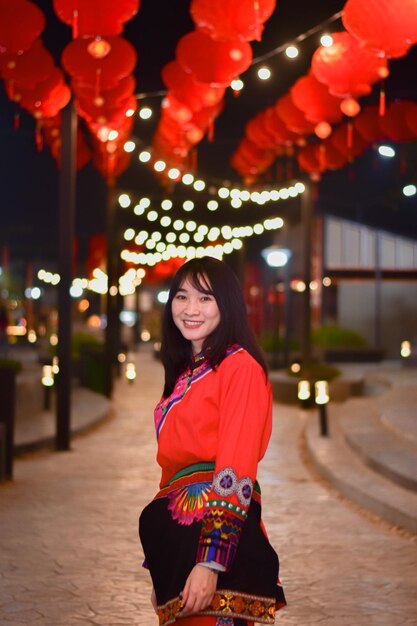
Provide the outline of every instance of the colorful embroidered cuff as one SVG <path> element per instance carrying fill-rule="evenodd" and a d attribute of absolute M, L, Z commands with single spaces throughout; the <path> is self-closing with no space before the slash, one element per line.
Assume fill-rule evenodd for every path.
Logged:
<path fill-rule="evenodd" d="M 232 565 L 236 552 L 244 522 L 242 518 L 233 513 L 229 510 L 221 508 L 208 508 L 203 520 L 196 560 L 197 563 L 213 561 L 223 566 L 228 572 Z"/>

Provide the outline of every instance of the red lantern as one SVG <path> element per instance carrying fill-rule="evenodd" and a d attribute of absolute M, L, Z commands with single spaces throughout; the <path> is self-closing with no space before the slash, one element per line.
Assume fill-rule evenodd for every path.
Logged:
<path fill-rule="evenodd" d="M 265 112 L 261 112 L 247 123 L 245 127 L 245 133 L 248 139 L 260 148 L 263 149 L 275 149 L 277 145 L 276 137 L 267 130 L 264 124 L 265 116 Z"/>
<path fill-rule="evenodd" d="M 310 135 L 314 130 L 314 125 L 306 119 L 304 114 L 294 103 L 290 93 L 288 93 L 276 102 L 275 107 L 277 113 L 287 125 L 288 129 L 297 134 L 302 135 Z"/>
<path fill-rule="evenodd" d="M 384 136 L 384 134 L 380 126 L 379 105 L 368 105 L 362 109 L 362 110 L 354 120 L 354 127 L 363 139 L 369 144 L 382 140 Z"/>
<path fill-rule="evenodd" d="M 101 90 L 99 96 L 97 96 L 95 87 L 82 81 L 75 79 L 72 82 L 73 90 L 80 99 L 93 101 L 95 106 L 105 106 L 110 103 L 120 103 L 133 94 L 136 86 L 136 82 L 133 76 L 129 75 L 119 81 L 116 86 L 115 86 L 110 89 Z"/>
<path fill-rule="evenodd" d="M 115 36 L 108 38 L 111 48 L 110 52 L 103 58 L 99 59 L 94 58 L 89 54 L 88 49 L 91 39 L 78 39 L 67 45 L 62 54 L 62 64 L 67 72 L 74 77 L 88 83 L 92 86 L 99 83 L 98 93 L 101 89 L 116 87 L 119 80 L 131 74 L 136 64 L 137 57 L 134 47 L 126 40 L 121 37 Z"/>
<path fill-rule="evenodd" d="M 379 122 L 381 129 L 386 137 L 391 140 L 396 142 L 411 141 L 415 140 L 417 136 L 416 134 L 407 122 L 407 117 L 410 111 L 415 112 L 416 103 L 409 101 L 400 101 L 391 103 L 386 111 L 385 116 L 381 117 Z"/>
<path fill-rule="evenodd" d="M 311 68 L 313 74 L 319 81 L 327 85 L 331 94 L 340 97 L 358 97 L 369 94 L 371 90 L 371 85 L 388 75 L 387 61 L 375 53 L 360 46 L 359 42 L 347 32 L 337 32 L 332 34 L 333 44 L 328 47 L 320 46 L 315 52 L 312 59 Z"/>
<path fill-rule="evenodd" d="M 318 155 L 319 155 L 319 160 L 322 171 L 327 170 L 337 170 L 342 168 L 348 163 L 348 158 L 346 154 L 343 154 L 332 145 L 330 141 L 325 141 L 320 144 Z"/>
<path fill-rule="evenodd" d="M 406 54 L 411 46 L 417 42 L 417 3 L 413 0 L 366 0 L 348 0 L 344 6 L 342 18 L 344 26 L 353 36 L 359 40 L 360 44 L 382 53 L 387 57 L 400 57 Z"/>
<path fill-rule="evenodd" d="M 417 103 L 412 102 L 414 103 L 410 103 L 410 107 L 409 105 L 408 110 L 406 113 L 406 122 L 409 128 L 414 135 L 417 136 Z"/>
<path fill-rule="evenodd" d="M 123 30 L 124 23 L 133 18 L 139 10 L 140 0 L 97 0 L 53 0 L 54 11 L 61 20 L 67 24 L 72 26 L 74 31 L 74 37 L 90 37 L 119 35 Z"/>
<path fill-rule="evenodd" d="M 43 12 L 32 2 L 25 0 L 0 0 L 0 12 L 1 16 L 0 25 L 0 51 L 11 54 L 21 52 L 29 49 L 45 28 L 45 18 Z"/>
<path fill-rule="evenodd" d="M 311 73 L 299 79 L 298 79 L 290 91 L 293 102 L 304 114 L 307 120 L 316 123 L 324 121 L 331 123 L 336 123 L 342 120 L 342 114 L 340 110 L 340 99 L 330 94 L 327 86 L 320 82 Z"/>
<path fill-rule="evenodd" d="M 263 123 L 266 131 L 274 137 L 276 144 L 280 145 L 291 146 L 299 140 L 299 135 L 289 130 L 285 123 L 278 114 L 275 107 L 271 106 L 264 110 Z"/>
<path fill-rule="evenodd" d="M 332 145 L 343 155 L 347 156 L 349 158 L 355 158 L 362 154 L 366 149 L 368 145 L 354 127 L 352 121 L 341 125 L 334 131 L 328 141 Z"/>
<path fill-rule="evenodd" d="M 252 50 L 249 43 L 237 40 L 224 42 L 215 41 L 201 31 L 193 31 L 180 39 L 176 49 L 177 60 L 185 71 L 192 73 L 195 80 L 217 86 L 228 86 L 234 78 L 244 72 L 250 66 L 252 59 Z"/>
<path fill-rule="evenodd" d="M 48 80 L 38 85 L 36 90 L 24 92 L 20 103 L 22 107 L 26 109 L 37 119 L 47 118 L 56 116 L 60 110 L 64 108 L 70 100 L 71 96 L 70 88 L 63 82 L 63 78 L 57 81 L 53 87 L 48 86 Z M 60 70 L 56 68 L 54 71 L 62 76 Z"/>
<path fill-rule="evenodd" d="M 6 54 L 0 55 L 1 73 L 3 79 L 7 81 L 13 81 L 14 86 L 32 90 L 40 82 L 45 81 L 54 69 L 54 64 L 52 56 L 42 45 L 40 40 L 36 40 L 33 46 L 21 54 L 11 55 Z"/>
<path fill-rule="evenodd" d="M 297 158 L 298 164 L 301 169 L 311 174 L 319 174 L 321 170 L 320 165 L 318 151 L 318 144 L 310 143 L 300 149 L 298 153 Z"/>
<path fill-rule="evenodd" d="M 186 72 L 177 61 L 171 61 L 163 67 L 161 75 L 164 84 L 174 97 L 194 112 L 204 107 L 213 105 L 221 101 L 226 90 L 222 87 L 213 87 L 208 84 L 195 81 L 190 73 Z"/>
<path fill-rule="evenodd" d="M 240 39 L 245 41 L 260 40 L 263 28 L 263 23 L 273 14 L 277 0 L 192 0 L 190 8 L 191 16 L 196 26 L 205 32 L 215 40 L 227 40 Z"/>

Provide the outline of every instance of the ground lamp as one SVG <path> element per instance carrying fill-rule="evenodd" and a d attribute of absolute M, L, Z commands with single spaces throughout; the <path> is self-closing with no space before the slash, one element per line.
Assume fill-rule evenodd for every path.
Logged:
<path fill-rule="evenodd" d="M 126 378 L 131 385 L 135 380 L 136 378 L 136 367 L 134 363 L 132 362 L 128 362 L 127 364 L 126 362 L 125 374 Z"/>
<path fill-rule="evenodd" d="M 327 411 L 327 405 L 329 401 L 329 388 L 328 381 L 323 380 L 315 381 L 315 401 L 317 405 L 319 410 L 320 426 L 320 436 L 328 436 Z"/>
<path fill-rule="evenodd" d="M 291 313 L 290 308 L 290 262 L 292 254 L 290 249 L 282 248 L 276 246 L 272 246 L 262 250 L 261 254 L 268 266 L 274 268 L 284 268 L 284 291 L 285 295 L 284 306 L 284 322 L 285 326 L 284 347 L 284 366 L 288 365 L 289 355 L 290 329 L 290 317 Z"/>
<path fill-rule="evenodd" d="M 50 410 L 50 399 L 51 395 L 50 391 L 54 384 L 54 378 L 53 365 L 44 365 L 42 368 L 42 375 L 41 382 L 44 388 L 44 410 Z"/>
<path fill-rule="evenodd" d="M 307 408 L 311 406 L 310 402 L 311 396 L 311 386 L 309 380 L 299 380 L 298 385 L 297 396 L 302 406 Z"/>

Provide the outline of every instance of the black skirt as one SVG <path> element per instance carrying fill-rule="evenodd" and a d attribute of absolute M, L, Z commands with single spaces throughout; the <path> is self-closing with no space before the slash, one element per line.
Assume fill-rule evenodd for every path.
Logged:
<path fill-rule="evenodd" d="M 233 617 L 261 623 L 272 624 L 275 620 L 275 611 L 286 604 L 283 590 L 279 582 L 279 561 L 278 556 L 266 537 L 261 524 L 261 504 L 253 498 L 240 538 L 233 565 L 229 571 L 219 574 L 216 593 L 209 607 L 199 614 Z M 145 556 L 145 566 L 149 569 L 157 598 L 159 621 L 161 626 L 175 622 L 181 614 L 181 603 L 180 594 L 184 588 L 187 577 L 195 565 L 196 557 L 202 522 L 197 520 L 188 525 L 179 524 L 172 516 L 168 508 L 169 498 L 165 496 L 156 498 L 142 511 L 139 521 L 139 533 Z"/>

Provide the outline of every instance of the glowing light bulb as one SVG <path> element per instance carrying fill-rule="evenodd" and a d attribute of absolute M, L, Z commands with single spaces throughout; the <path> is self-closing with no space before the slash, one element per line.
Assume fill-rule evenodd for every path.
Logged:
<path fill-rule="evenodd" d="M 271 76 L 271 72 L 269 68 L 264 66 L 259 69 L 257 73 L 259 79 L 264 80 L 268 80 Z"/>
<path fill-rule="evenodd" d="M 296 58 L 299 54 L 299 51 L 297 47 L 293 45 L 291 45 L 286 48 L 285 53 L 288 58 L 292 59 Z"/>

